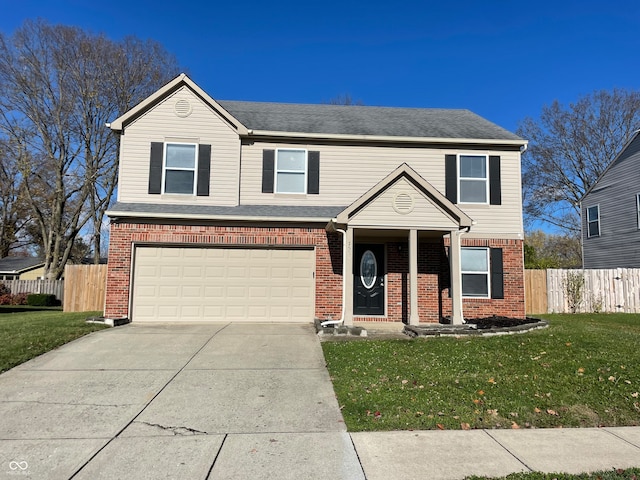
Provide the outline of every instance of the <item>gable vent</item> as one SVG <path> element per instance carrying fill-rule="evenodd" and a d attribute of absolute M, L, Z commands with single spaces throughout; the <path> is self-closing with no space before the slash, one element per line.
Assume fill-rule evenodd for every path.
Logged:
<path fill-rule="evenodd" d="M 394 197 L 393 206 L 394 210 L 398 213 L 404 215 L 410 213 L 414 207 L 414 203 L 413 198 L 410 194 L 406 193 L 399 193 Z"/>
<path fill-rule="evenodd" d="M 192 112 L 192 106 L 189 100 L 181 99 L 175 102 L 174 108 L 175 114 L 179 117 L 184 118 L 189 116 Z"/>

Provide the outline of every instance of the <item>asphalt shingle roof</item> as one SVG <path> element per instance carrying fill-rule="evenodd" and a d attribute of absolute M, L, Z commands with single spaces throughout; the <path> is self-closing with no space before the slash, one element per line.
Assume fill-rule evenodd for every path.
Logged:
<path fill-rule="evenodd" d="M 145 204 L 118 202 L 109 209 L 113 212 L 122 212 L 139 214 L 143 216 L 147 214 L 198 215 L 216 217 L 253 217 L 278 218 L 308 218 L 320 221 L 327 221 L 335 216 L 346 207 L 337 206 L 281 206 L 259 205 L 243 205 L 232 207 L 197 205 L 165 204 Z"/>
<path fill-rule="evenodd" d="M 6 257 L 1 259 L 0 260 L 0 272 L 12 272 L 19 272 L 39 265 L 44 264 L 44 259 L 37 257 Z"/>
<path fill-rule="evenodd" d="M 259 130 L 321 134 L 332 134 L 417 137 L 471 139 L 522 140 L 518 136 L 472 112 L 464 109 L 399 108 L 383 107 L 327 105 L 232 101 L 219 101 L 218 103 L 249 129 Z"/>

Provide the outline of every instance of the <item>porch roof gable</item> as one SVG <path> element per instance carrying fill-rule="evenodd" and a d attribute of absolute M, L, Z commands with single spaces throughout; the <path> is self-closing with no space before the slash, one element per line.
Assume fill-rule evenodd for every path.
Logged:
<path fill-rule="evenodd" d="M 334 220 L 336 224 L 365 227 L 394 228 L 415 228 L 423 230 L 449 230 L 467 228 L 472 226 L 473 220 L 468 216 L 407 164 L 401 165 L 353 203 L 338 214 Z"/>

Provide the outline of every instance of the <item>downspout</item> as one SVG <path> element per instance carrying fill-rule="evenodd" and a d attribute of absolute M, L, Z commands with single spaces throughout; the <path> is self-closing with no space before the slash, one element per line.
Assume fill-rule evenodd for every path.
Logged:
<path fill-rule="evenodd" d="M 331 325 L 343 324 L 345 315 L 346 291 L 347 280 L 346 277 L 346 261 L 347 257 L 346 253 L 347 249 L 347 239 L 346 230 L 337 228 L 334 230 L 342 234 L 343 242 L 343 261 L 342 272 L 343 280 L 342 297 L 342 301 L 341 314 L 340 319 L 336 320 L 327 320 L 319 324 L 323 327 Z"/>

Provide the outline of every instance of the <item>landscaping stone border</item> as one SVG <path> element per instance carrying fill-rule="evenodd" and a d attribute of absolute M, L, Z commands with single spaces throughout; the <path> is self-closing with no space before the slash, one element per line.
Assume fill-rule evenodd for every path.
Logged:
<path fill-rule="evenodd" d="M 524 333 L 529 331 L 548 327 L 548 322 L 540 319 L 528 318 L 532 322 L 506 327 L 485 328 L 479 329 L 476 325 L 472 323 L 460 325 L 440 324 L 415 326 L 411 325 L 405 325 L 403 331 L 407 335 L 413 338 L 420 337 L 429 337 L 452 336 L 456 337 L 465 336 L 487 336 L 506 335 Z"/>

